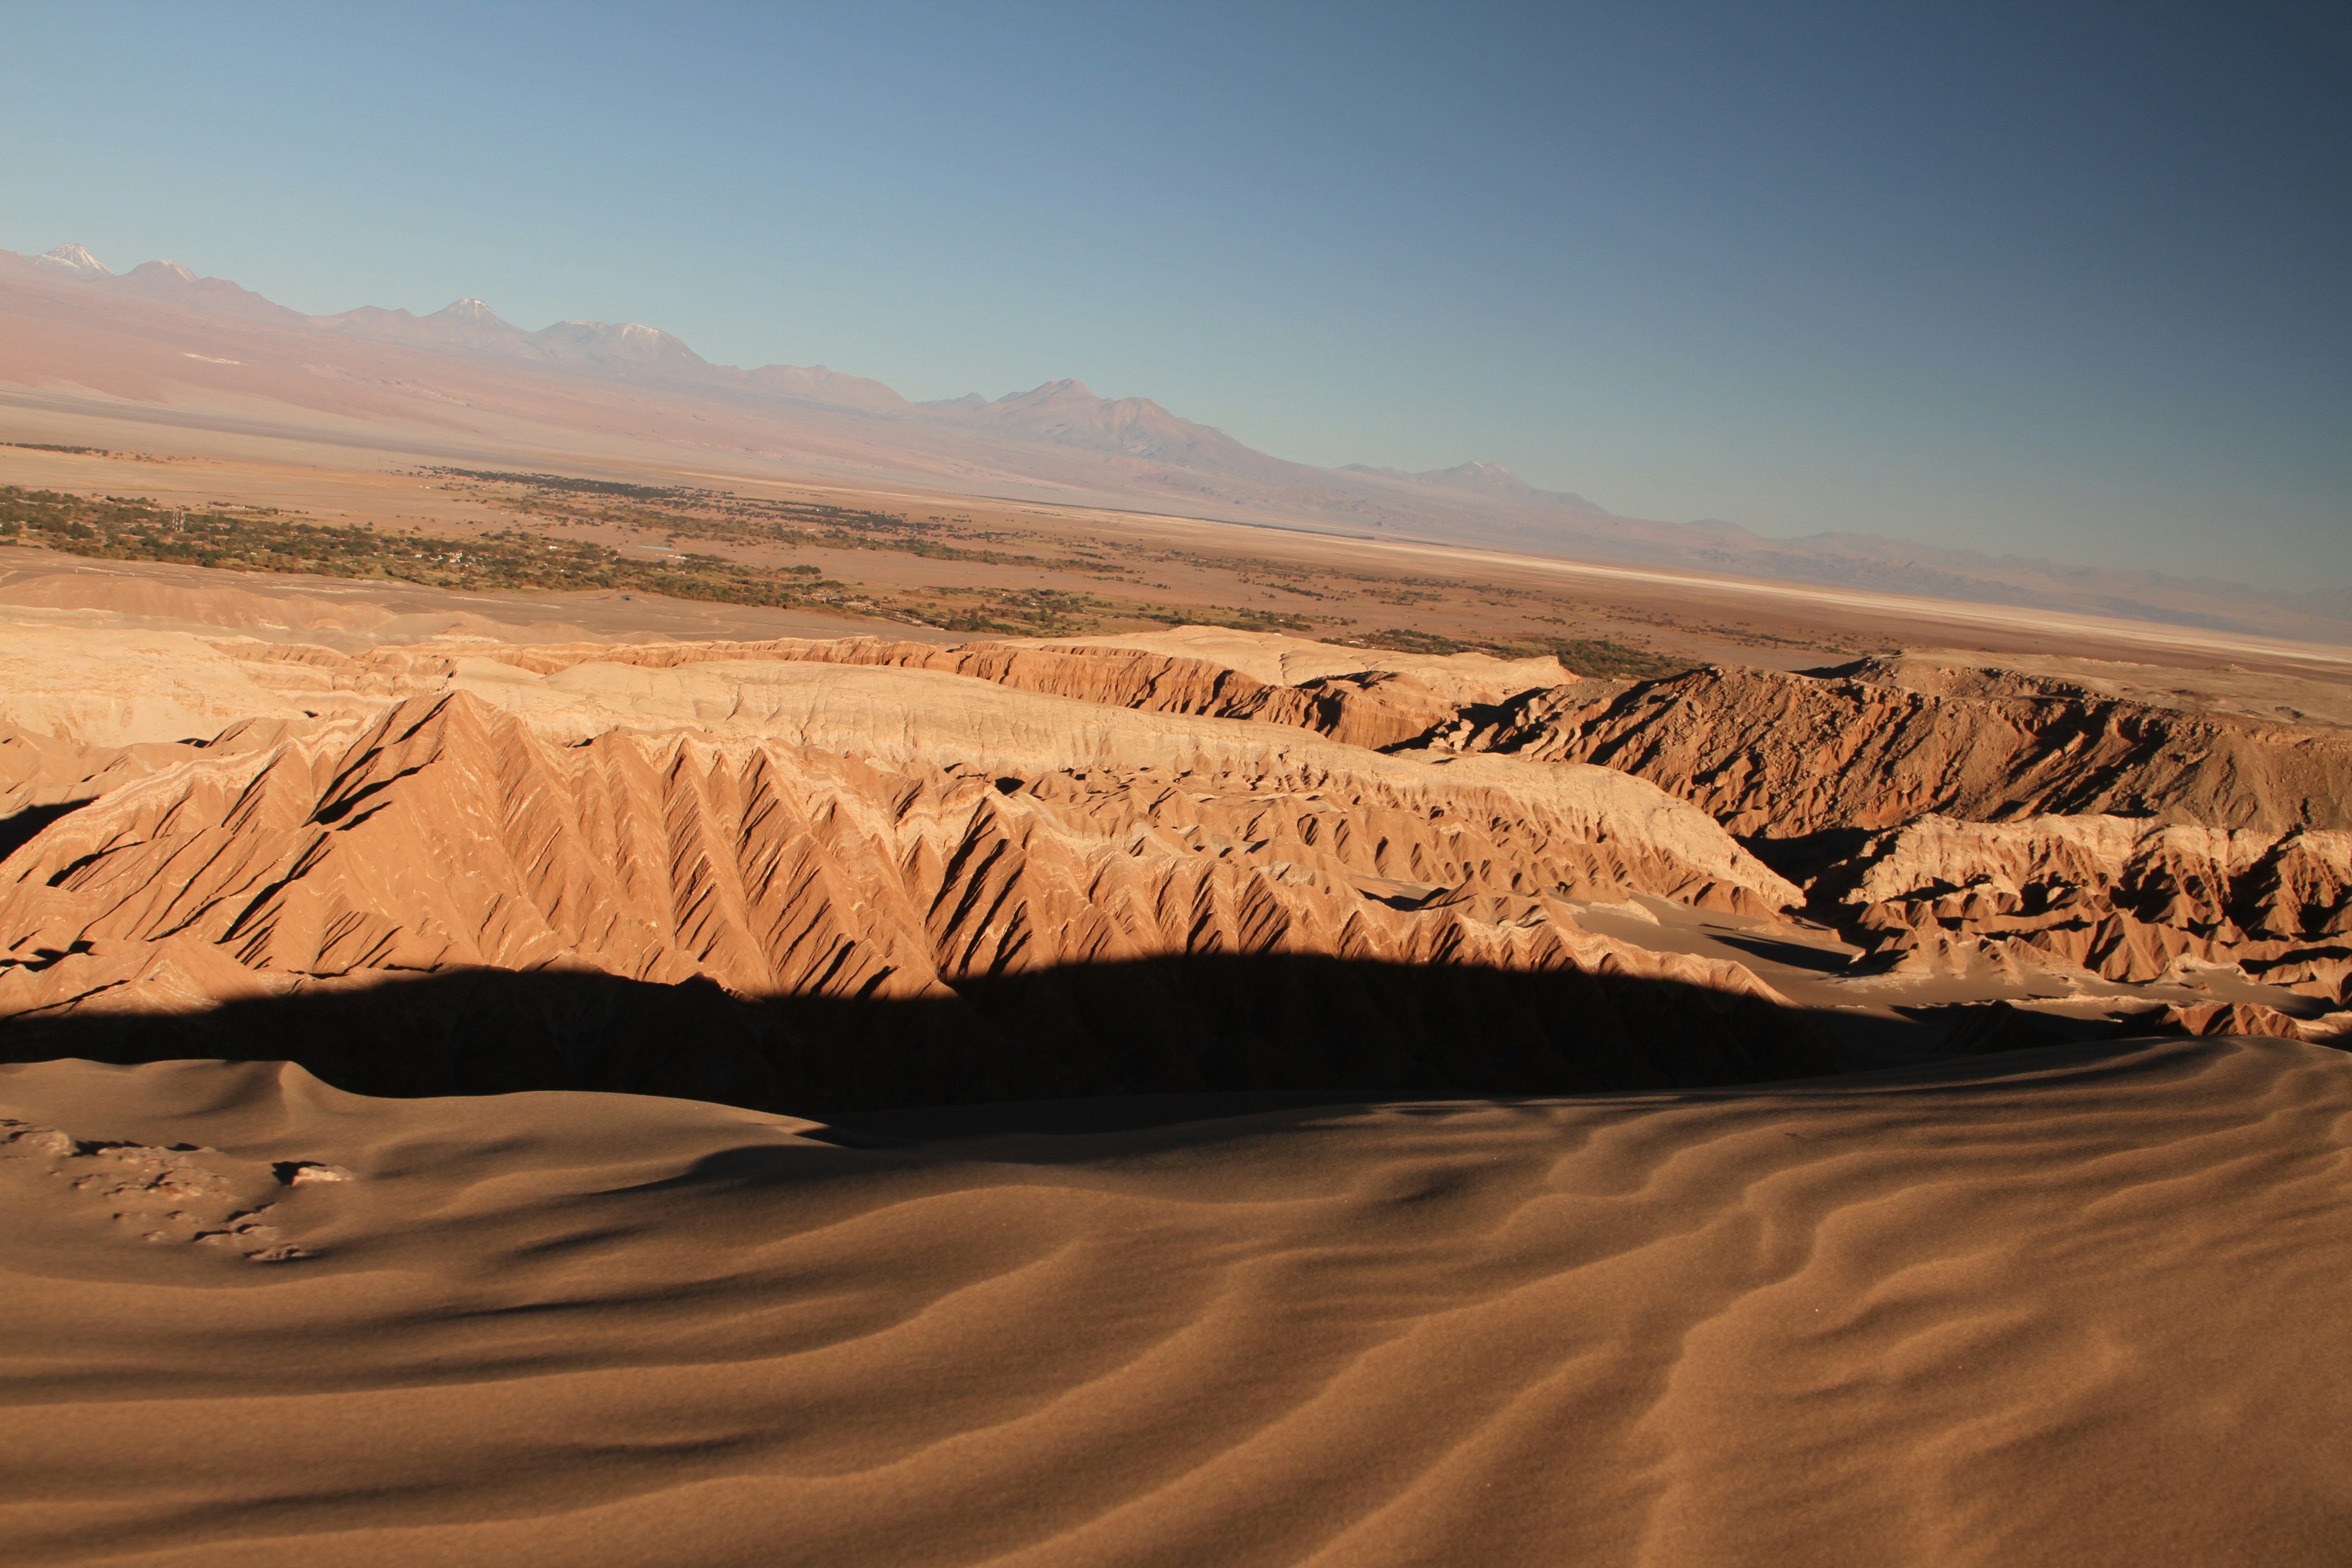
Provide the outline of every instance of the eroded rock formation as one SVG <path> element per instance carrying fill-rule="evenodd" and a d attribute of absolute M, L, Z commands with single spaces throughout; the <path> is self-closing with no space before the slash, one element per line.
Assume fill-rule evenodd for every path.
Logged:
<path fill-rule="evenodd" d="M 336 692 L 390 699 L 457 682 L 487 663 L 546 677 L 589 665 L 661 670 L 709 664 L 812 663 L 927 670 L 1144 712 L 1245 719 L 1308 730 L 1348 744 L 1380 750 L 1411 743 L 1456 718 L 1459 707 L 1445 690 L 1475 684 L 1432 671 L 1436 685 L 1411 672 L 1380 669 L 1315 675 L 1297 684 L 1265 682 L 1234 668 L 1182 655 L 1088 646 L 982 643 L 946 648 L 917 642 L 854 638 L 831 641 L 788 639 L 752 643 L 503 647 L 475 650 L 382 648 L 353 655 L 306 645 L 246 645 L 238 650 L 253 665 L 277 668 L 279 685 L 299 689 L 320 680 Z"/>
<path fill-rule="evenodd" d="M 571 963 L 660 982 L 703 974 L 739 993 L 919 994 L 966 973 L 1183 952 L 1302 951 L 1370 959 L 1465 961 L 1516 967 L 1631 960 L 1574 926 L 1572 905 L 1649 891 L 1704 908 L 1762 910 L 1796 893 L 1702 817 L 1648 787 L 1594 768 L 1506 779 L 1469 766 L 1348 759 L 1328 749 L 1268 750 L 1248 731 L 1183 767 L 1072 768 L 1018 777 L 911 758 L 888 765 L 810 746 L 609 731 L 568 747 L 465 693 L 402 702 L 363 729 L 171 769 L 59 821 L 9 862 L 0 916 L 5 951 L 69 953 L 42 974 L 76 968 L 78 945 L 193 938 L 227 950 L 245 969 L 269 975 Z"/>
<path fill-rule="evenodd" d="M 2336 727 L 2265 721 L 2244 713 L 2136 701 L 2066 679 L 1929 659 L 1881 658 L 1816 675 L 1717 668 L 1608 693 L 1569 688 L 1524 694 L 1505 706 L 1471 710 L 1431 737 L 1437 746 L 1619 767 L 1693 802 L 1807 883 L 1811 910 L 1873 953 L 1878 972 L 2028 986 L 2034 972 L 2126 983 L 2193 983 L 2200 970 L 2221 969 L 2340 1007 L 2352 961 L 2352 736 Z M 2146 1014 L 2150 1025 L 2189 1028 L 2242 1005 L 2189 1003 Z M 2272 1009 L 2274 1033 L 2339 1028 Z"/>
<path fill-rule="evenodd" d="M 1816 892 L 1836 900 L 1851 930 L 1875 937 L 1879 952 L 1965 966 L 1974 958 L 2081 969 L 2110 980 L 2145 983 L 2203 966 L 2235 964 L 2252 976 L 2340 1002 L 2352 970 L 2352 832 L 2308 829 L 2279 834 L 2103 816 L 2042 816 L 2008 823 L 1964 823 L 1934 815 L 1870 841 L 1862 852 L 1835 869 Z"/>
<path fill-rule="evenodd" d="M 1738 835 L 1792 838 L 1839 828 L 1888 828 L 1932 814 L 1988 822 L 2045 815 L 2107 815 L 2268 832 L 2352 826 L 2352 736 L 2340 730 L 2262 721 L 2228 714 L 2190 714 L 2095 696 L 1998 694 L 1921 691 L 1890 682 L 1886 666 L 1866 662 L 1819 677 L 1754 668 L 1713 668 L 1638 686 L 1596 702 L 1577 687 L 1528 695 L 1493 715 L 1471 713 L 1441 738 L 1457 749 L 1507 752 L 1534 759 L 1594 763 L 1634 773 L 1702 806 Z"/>
<path fill-rule="evenodd" d="M 1138 638 L 1145 647 L 887 641 L 425 646 L 352 652 L 245 641 L 210 645 L 280 715 L 200 742 L 100 750 L 23 731 L 0 737 L 7 784 L 23 802 L 100 799 L 45 826 L 0 872 L 0 1016 L 57 1019 L 343 991 L 399 974 L 578 973 L 737 1000 L 621 1009 L 717 1021 L 762 1000 L 977 1008 L 1001 1034 L 1022 1008 L 1063 1016 L 1072 1051 L 1101 1053 L 1120 1010 L 1079 973 L 1154 973 L 1159 1013 L 1245 1035 L 1253 985 L 1296 990 L 1294 1037 L 1336 1009 L 1316 980 L 1167 978 L 1195 959 L 1307 960 L 1423 973 L 1607 976 L 1660 988 L 1635 1010 L 1672 1020 L 1675 994 L 1786 1003 L 1745 959 L 1794 953 L 1784 936 L 1705 938 L 1699 916 L 1771 922 L 1799 906 L 1864 951 L 1849 988 L 1883 1009 L 1885 986 L 1956 982 L 2018 999 L 2118 987 L 2118 1007 L 2163 1028 L 2250 1017 L 2310 1038 L 2352 999 L 2352 847 L 2344 731 L 2135 702 L 2054 678 L 1892 658 L 1817 676 L 1720 668 L 1640 685 L 1565 682 L 1550 661 L 1423 659 L 1349 670 L 1362 651 L 1225 632 Z M 1660 1081 L 1818 1058 L 1739 1025 L 1740 1047 L 1706 1068 L 1628 1068 L 1612 1081 Z M 1979 1036 L 2012 1047 L 2039 1037 L 2032 1019 Z M 1391 1008 L 1428 1035 L 1427 999 L 1399 995 Z M 1552 1003 L 1478 1001 L 1532 1017 Z M 1573 1008 L 1614 1016 L 1618 1001 L 1585 996 Z M 1685 912 L 1663 927 L 1633 897 Z"/>
<path fill-rule="evenodd" d="M 1769 913 L 1799 894 L 1696 810 L 1640 782 L 1601 769 L 1529 769 L 1493 758 L 1394 759 L 1262 723 L 1114 717 L 1107 709 L 924 671 L 798 662 L 757 735 L 611 728 L 572 742 L 467 691 L 403 700 L 366 723 L 345 720 L 266 749 L 181 762 L 58 820 L 6 863 L 0 901 L 0 1014 L 24 1019 L 161 1008 L 457 970 L 588 971 L 664 985 L 708 983 L 740 999 L 940 1000 L 1011 975 L 1175 957 L 1276 955 L 1379 964 L 1615 976 L 1753 1002 L 1762 1017 L 1780 998 L 1740 964 L 1626 944 L 1580 926 L 1578 907 L 1648 892 L 1700 909 Z M 1790 1024 L 1778 1062 L 1822 1065 L 1812 1039 Z M 1108 720 L 1149 734 L 1087 733 Z"/>

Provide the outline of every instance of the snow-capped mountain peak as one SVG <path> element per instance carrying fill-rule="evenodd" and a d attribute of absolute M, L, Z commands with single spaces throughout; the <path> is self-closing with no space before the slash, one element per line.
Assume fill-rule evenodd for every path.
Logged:
<path fill-rule="evenodd" d="M 89 249 L 79 244 L 68 243 L 59 246 L 35 259 L 36 265 L 83 278 L 104 278 L 115 276 Z"/>

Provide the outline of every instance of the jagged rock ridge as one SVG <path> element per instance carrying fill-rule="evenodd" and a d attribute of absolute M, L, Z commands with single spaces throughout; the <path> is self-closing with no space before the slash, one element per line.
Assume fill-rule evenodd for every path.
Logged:
<path fill-rule="evenodd" d="M 1032 647 L 986 643 L 943 648 L 931 644 L 870 638 L 645 645 L 548 645 L 481 650 L 468 655 L 545 676 L 591 664 L 658 669 L 714 663 L 795 662 L 938 671 L 1007 687 L 1139 711 L 1250 720 L 1307 730 L 1345 743 L 1377 750 L 1406 746 L 1456 719 L 1459 706 L 1421 678 L 1402 671 L 1370 669 L 1276 684 L 1213 660 L 1143 650 L 1049 644 Z M 382 648 L 350 655 L 306 645 L 247 645 L 237 650 L 254 666 L 291 666 L 323 673 L 336 691 L 394 699 L 454 677 L 460 661 L 446 651 Z M 1564 675 L 1553 661 L 1542 660 L 1552 677 Z"/>
<path fill-rule="evenodd" d="M 1342 651 L 1282 639 L 1180 633 L 1120 646 L 813 642 L 381 647 L 360 654 L 251 641 L 214 645 L 246 687 L 320 718 L 247 722 L 209 744 L 79 749 L 30 733 L 0 737 L 24 799 L 104 798 L 49 825 L 8 864 L 0 910 L 0 1013 L 47 1017 L 347 986 L 398 974 L 585 970 L 662 987 L 707 983 L 738 997 L 951 1001 L 1008 978 L 1224 954 L 1630 977 L 1772 1004 L 1774 992 L 1740 963 L 1696 958 L 1586 913 L 1640 895 L 1752 921 L 1801 905 L 1867 953 L 1847 978 L 1858 991 L 1958 975 L 2036 995 L 2153 984 L 2168 1023 L 2326 1037 L 2352 967 L 2352 832 L 2324 825 L 2343 797 L 2343 733 L 2139 705 L 1989 674 L 1910 690 L 1901 663 L 1813 677 L 1721 669 L 1638 686 L 1559 682 L 1557 665 L 1459 659 L 1347 673 Z M 2036 811 L 2036 805 L 2156 801 L 2148 816 Z M 1788 881 L 1732 839 L 1727 826 L 1801 879 Z M 2214 974 L 2270 988 L 2217 994 Z"/>
<path fill-rule="evenodd" d="M 1289 728 L 1171 715 L 1139 716 L 997 682 L 1089 662 L 1136 676 L 1131 658 L 970 649 L 982 676 L 804 660 L 771 663 L 815 696 L 805 708 L 782 703 L 746 729 L 641 731 L 530 721 L 465 690 L 397 700 L 370 721 L 331 720 L 265 749 L 177 761 L 52 824 L 6 862 L 0 904 L 0 1014 L 31 1024 L 369 985 L 405 974 L 585 971 L 661 986 L 710 984 L 735 997 L 871 1004 L 955 1001 L 972 987 L 1142 962 L 1273 958 L 1607 979 L 1643 984 L 1710 1028 L 1634 1046 L 1615 1081 L 1819 1068 L 1828 1058 L 1770 989 L 1739 964 L 1630 945 L 1580 925 L 1579 908 L 1643 892 L 1711 910 L 1769 911 L 1797 894 L 1700 815 L 1646 785 L 1601 769 L 1527 770 L 1499 759 L 1394 760 Z M 1087 717 L 1150 735 L 1034 744 L 1022 736 L 1068 732 Z M 688 660 L 682 676 L 762 668 Z M 1584 1031 L 1572 1013 L 1541 1026 Z"/>
<path fill-rule="evenodd" d="M 1869 660 L 1816 676 L 1716 668 L 1593 699 L 1572 687 L 1467 713 L 1435 737 L 1441 744 L 1620 767 L 1693 802 L 1809 883 L 1810 905 L 1889 973 L 1990 973 L 2017 983 L 2035 970 L 2144 984 L 2221 968 L 2338 1006 L 2352 1003 L 2352 736 L 2339 729 L 2152 707 L 2050 679 L 1900 659 Z M 2163 1022 L 2199 1027 L 2237 1026 L 2258 1016 L 2271 1033 L 2341 1033 L 2341 1021 L 2310 1024 L 2245 1003 L 2177 1008 Z"/>
<path fill-rule="evenodd" d="M 1393 760 L 1272 725 L 1151 717 L 1150 730 L 1180 729 L 1166 762 L 999 773 L 1017 742 L 978 742 L 1020 716 L 1058 728 L 1112 710 L 932 671 L 792 664 L 848 706 L 802 714 L 794 733 L 856 743 L 884 702 L 919 721 L 934 690 L 989 693 L 972 731 L 875 758 L 765 736 L 601 728 L 577 742 L 462 691 L 401 699 L 371 720 L 327 720 L 265 749 L 181 759 L 51 824 L 0 871 L 0 1014 L 39 1040 L 41 1026 L 374 986 L 406 974 L 585 973 L 739 998 L 702 1005 L 694 1030 L 736 1040 L 742 1004 L 964 1004 L 1042 977 L 1062 1000 L 1060 1077 L 984 1077 L 999 1094 L 1067 1082 L 1072 1060 L 1118 1060 L 1121 1033 L 1152 1029 L 1086 980 L 1139 963 L 1237 962 L 1331 962 L 1327 986 L 1360 971 L 1585 976 L 1636 987 L 1665 1028 L 1631 1031 L 1608 1020 L 1623 998 L 1571 994 L 1528 1026 L 1555 1065 L 1532 1081 L 1702 1081 L 1823 1068 L 1819 1042 L 1739 963 L 1643 950 L 1582 929 L 1577 908 L 1644 890 L 1712 908 L 1768 909 L 1795 893 L 1689 806 L 1602 769 L 1528 771 L 1495 759 Z M 1381 1038 L 1362 1040 L 1363 1063 L 1438 1049 L 1435 1068 L 1495 1051 L 1490 1037 Z M 774 1063 L 723 1092 L 776 1097 Z M 1309 1022 L 1349 1013 L 1339 996 L 1302 996 Z M 802 1065 L 793 1093 L 852 1094 Z M 1160 1014 L 1202 1003 L 1198 978 L 1177 985 Z M 942 1079 L 898 1072 L 881 1102 Z M 873 1024 L 832 1043 L 853 1057 Z M 990 767 L 926 754 L 983 754 Z M 338 1035 L 381 1028 L 363 1015 Z M 1164 1074 L 1109 1085 L 1168 1086 Z"/>
<path fill-rule="evenodd" d="M 1838 828 L 1894 826 L 1934 813 L 1988 822 L 2044 814 L 2105 814 L 2282 832 L 2296 826 L 2352 827 L 2352 738 L 2340 731 L 2269 723 L 2221 714 L 2183 714 L 2126 701 L 2077 696 L 1937 694 L 1886 684 L 1865 664 L 1816 677 L 1748 668 L 1714 668 L 1635 687 L 1597 702 L 1580 689 L 1532 694 L 1492 715 L 1470 715 L 1446 741 L 1456 747 L 1612 766 L 1644 777 L 1704 807 L 1738 835 L 1792 838 Z"/>
<path fill-rule="evenodd" d="M 2114 981 L 2147 982 L 2202 965 L 2235 965 L 2254 977 L 2344 1004 L 2352 996 L 2352 832 L 2309 829 L 2278 834 L 2080 816 L 1968 824 L 1933 816 L 1876 838 L 1831 874 L 1840 885 L 1819 889 L 1843 905 L 1847 925 L 1875 939 L 1877 952 L 1915 967 L 2032 964 L 2078 968 Z"/>

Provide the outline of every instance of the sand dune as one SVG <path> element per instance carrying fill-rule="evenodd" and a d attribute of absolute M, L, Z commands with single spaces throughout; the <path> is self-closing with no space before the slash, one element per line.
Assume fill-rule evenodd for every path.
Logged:
<path fill-rule="evenodd" d="M 2349 1394 L 2336 1296 L 2350 1268 L 2352 1077 L 2341 1054 L 2290 1044 L 2182 1042 L 2033 1054 L 1953 1068 L 1718 1094 L 1284 1110 L 1122 1131 L 1019 1133 L 1017 1110 L 824 1128 L 698 1103 L 577 1095 L 370 1102 L 269 1064 L 0 1068 L 0 1112 L 38 1131 L 0 1149 L 15 1237 L 5 1256 L 12 1491 L 0 1511 L 14 1562 L 154 1563 L 994 1563 L 2319 1564 L 2340 1562 L 2352 1497 L 2336 1451 Z M 345 1168 L 355 1180 L 284 1183 L 295 1161 Z"/>

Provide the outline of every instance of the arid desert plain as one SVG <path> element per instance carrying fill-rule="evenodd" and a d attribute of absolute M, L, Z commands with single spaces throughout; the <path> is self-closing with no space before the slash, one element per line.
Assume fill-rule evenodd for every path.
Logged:
<path fill-rule="evenodd" d="M 779 415 L 721 376 L 641 382 L 467 360 L 428 398 L 397 347 L 195 305 L 102 297 L 6 257 L 0 374 L 0 1556 L 23 1564 L 1559 1564 L 2336 1565 L 2352 1542 L 2352 650 L 2288 616 L 2182 598 L 2169 622 L 2020 580 L 1970 597 L 1901 592 L 1857 567 L 1772 576 L 1656 532 L 1613 559 L 1452 535 L 1436 479 L 1346 479 L 1291 521 L 1241 458 L 1218 505 L 1145 504 L 1123 447 L 1052 447 L 788 388 Z M 704 417 L 783 420 L 771 450 L 677 434 Z M 1343 527 L 1381 484 L 1426 510 Z"/>

